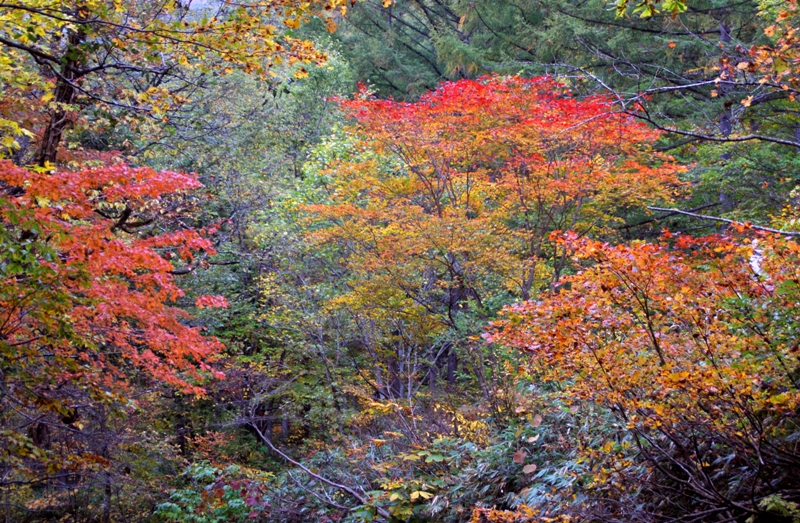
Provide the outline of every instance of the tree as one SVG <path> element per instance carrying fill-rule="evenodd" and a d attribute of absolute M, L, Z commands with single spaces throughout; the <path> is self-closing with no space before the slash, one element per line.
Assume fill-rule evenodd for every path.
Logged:
<path fill-rule="evenodd" d="M 333 36 L 343 43 L 344 53 L 360 80 L 371 82 L 383 95 L 391 95 L 398 99 L 415 98 L 434 88 L 438 82 L 445 80 L 456 80 L 462 77 L 457 71 L 449 71 L 440 58 L 436 37 L 449 34 L 449 30 L 455 28 L 458 18 L 449 2 L 443 2 L 426 0 L 410 2 L 404 0 L 388 3 L 381 0 L 369 0 L 355 4 Z"/>
<path fill-rule="evenodd" d="M 573 245 L 579 258 L 590 265 L 582 272 L 566 279 L 560 292 L 507 308 L 486 338 L 491 342 L 512 345 L 528 357 L 531 378 L 553 386 L 575 416 L 599 417 L 591 411 L 599 406 L 617 418 L 617 430 L 590 444 L 577 442 L 591 468 L 587 480 L 597 502 L 585 504 L 585 512 L 612 521 L 680 521 L 688 517 L 703 519 L 723 514 L 728 518 L 751 518 L 765 521 L 794 510 L 800 457 L 793 442 L 797 436 L 798 377 L 796 269 L 799 246 L 793 241 L 762 233 L 739 237 L 691 237 L 666 234 L 660 243 L 613 246 L 568 235 L 564 241 Z"/>
<path fill-rule="evenodd" d="M 293 38 L 277 27 L 280 22 L 294 29 L 311 16 L 332 17 L 335 9 L 346 10 L 346 0 L 317 0 L 310 2 L 280 0 L 251 4 L 212 2 L 202 9 L 192 9 L 190 4 L 172 0 L 150 2 L 137 0 L 105 1 L 37 0 L 32 2 L 2 4 L 0 11 L 3 23 L 0 33 L 0 82 L 7 86 L 24 88 L 22 97 L 28 103 L 43 104 L 48 114 L 33 160 L 38 165 L 55 162 L 64 130 L 76 119 L 77 107 L 93 107 L 96 117 L 117 121 L 120 112 L 163 119 L 169 112 L 182 106 L 201 90 L 210 75 L 229 73 L 236 69 L 266 77 L 271 64 L 287 57 L 290 61 L 319 62 L 326 58 L 309 42 Z M 14 122 L 5 121 L 6 132 L 21 133 L 21 129 L 10 127 Z"/>
<path fill-rule="evenodd" d="M 127 465 L 116 460 L 120 434 L 114 426 L 149 397 L 136 386 L 170 387 L 188 395 L 203 395 L 202 382 L 212 376 L 221 377 L 211 365 L 222 344 L 187 324 L 188 314 L 173 305 L 184 295 L 172 277 L 177 264 L 194 264 L 213 251 L 211 242 L 199 231 L 157 232 L 167 218 L 179 219 L 180 193 L 198 187 L 198 182 L 189 176 L 143 168 L 130 168 L 106 158 L 106 167 L 48 174 L 17 167 L 7 160 L 0 161 L 0 181 L 16 190 L 0 199 L 0 310 L 3 316 L 0 325 L 0 440 L 4 489 L 36 485 L 57 490 L 55 497 L 38 508 L 66 512 L 91 509 L 70 503 L 57 492 L 91 486 L 99 493 L 100 521 L 111 521 L 112 477 L 122 476 Z M 224 297 L 200 296 L 198 307 L 226 306 Z"/>
<path fill-rule="evenodd" d="M 427 373 L 433 383 L 454 342 L 460 343 L 501 304 L 513 296 L 528 297 L 558 282 L 569 261 L 566 250 L 548 239 L 554 230 L 576 230 L 583 235 L 608 233 L 619 209 L 640 207 L 650 199 L 670 199 L 681 169 L 668 158 L 653 152 L 648 145 L 658 134 L 611 109 L 611 100 L 601 97 L 575 99 L 566 87 L 549 78 L 487 77 L 446 83 L 414 104 L 374 99 L 364 91 L 351 100 L 340 102 L 355 124 L 351 132 L 359 138 L 338 157 L 331 158 L 318 179 L 328 193 L 328 202 L 307 206 L 313 229 L 309 236 L 322 245 L 335 246 L 349 274 L 349 292 L 330 301 L 331 305 L 357 316 L 364 332 L 364 349 L 379 358 L 374 377 L 385 396 L 411 399 L 415 381 Z M 483 357 L 476 348 L 471 360 L 477 376 L 482 376 Z M 480 378 L 487 401 L 491 395 L 490 376 Z M 449 382 L 455 378 L 452 361 Z"/>

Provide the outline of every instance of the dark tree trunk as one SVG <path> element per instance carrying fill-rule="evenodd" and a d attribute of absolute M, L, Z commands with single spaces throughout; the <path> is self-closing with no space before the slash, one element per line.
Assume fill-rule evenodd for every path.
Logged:
<path fill-rule="evenodd" d="M 84 56 L 80 46 L 85 41 L 85 33 L 79 30 L 69 32 L 67 49 L 64 55 L 65 60 L 58 74 L 54 96 L 54 108 L 50 112 L 50 118 L 43 134 L 40 146 L 35 159 L 37 165 L 42 166 L 48 163 L 54 164 L 57 158 L 58 150 L 64 132 L 71 122 L 71 112 L 67 106 L 74 103 L 76 96 L 75 82 L 80 78 L 80 67 L 84 61 Z"/>
<path fill-rule="evenodd" d="M 456 379 L 456 375 L 458 360 L 455 352 L 452 348 L 448 350 L 447 369 L 447 382 L 450 386 L 454 385 Z"/>
<path fill-rule="evenodd" d="M 181 456 L 188 457 L 190 453 L 188 438 L 191 432 L 191 421 L 187 414 L 187 408 L 182 395 L 173 392 L 173 398 L 177 415 L 174 428 L 175 442 L 177 445 Z"/>
<path fill-rule="evenodd" d="M 391 399 L 403 397 L 403 381 L 400 376 L 400 369 L 399 364 L 396 358 L 393 357 L 388 360 L 388 369 L 390 374 L 389 393 Z"/>
<path fill-rule="evenodd" d="M 431 394 L 434 394 L 436 389 L 436 380 L 440 370 L 439 367 L 437 355 L 435 347 L 431 348 L 430 356 L 431 360 L 429 364 L 428 373 L 428 383 L 430 390 Z"/>
<path fill-rule="evenodd" d="M 281 424 L 282 438 L 285 443 L 288 443 L 289 436 L 290 430 L 290 422 L 288 418 L 285 417 L 281 419 Z"/>
<path fill-rule="evenodd" d="M 109 465 L 107 465 L 107 469 L 103 473 L 103 482 L 104 486 L 103 490 L 102 513 L 102 523 L 111 523 L 112 495 L 112 480 Z M 100 444 L 99 455 L 110 462 L 110 453 L 109 444 L 110 432 L 107 425 L 107 414 L 104 406 L 101 406 L 99 411 L 100 425 L 100 436 L 102 440 Z"/>

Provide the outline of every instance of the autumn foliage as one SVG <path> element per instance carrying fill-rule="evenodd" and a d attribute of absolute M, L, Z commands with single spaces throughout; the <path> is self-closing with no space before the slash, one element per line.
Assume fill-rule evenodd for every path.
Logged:
<path fill-rule="evenodd" d="M 352 130 L 359 138 L 348 155 L 330 162 L 327 179 L 331 201 L 307 207 L 315 217 L 330 224 L 314 234 L 318 241 L 349 241 L 348 266 L 359 276 L 352 295 L 353 300 L 387 299 L 387 292 L 412 301 L 418 289 L 449 294 L 451 303 L 471 300 L 481 305 L 490 279 L 508 292 L 525 297 L 557 281 L 564 266 L 564 248 L 549 241 L 549 234 L 558 229 L 601 233 L 617 222 L 619 210 L 640 207 L 647 201 L 670 198 L 678 184 L 676 174 L 682 169 L 649 147 L 658 134 L 612 109 L 611 100 L 603 97 L 574 98 L 567 87 L 550 78 L 487 77 L 443 84 L 414 104 L 372 98 L 364 88 L 355 98 L 339 102 L 354 124 Z"/>
<path fill-rule="evenodd" d="M 558 385 L 558 397 L 580 413 L 599 404 L 614 414 L 620 429 L 608 434 L 606 441 L 584 446 L 583 453 L 591 466 L 591 486 L 598 495 L 620 500 L 623 493 L 645 488 L 653 504 L 664 503 L 663 513 L 681 516 L 687 513 L 759 515 L 776 508 L 770 504 L 787 496 L 799 485 L 800 456 L 792 439 L 798 424 L 800 351 L 796 340 L 798 324 L 798 243 L 769 236 L 693 238 L 666 234 L 660 243 L 613 246 L 568 235 L 563 240 L 587 266 L 583 272 L 566 279 L 557 293 L 507 308 L 486 337 L 491 342 L 513 345 L 526 356 L 533 379 Z M 645 514 L 612 509 L 614 519 L 639 518 Z"/>
<path fill-rule="evenodd" d="M 272 0 L 244 3 L 227 0 L 9 0 L 0 11 L 0 520 L 34 522 L 505 523 L 799 523 L 800 519 L 800 189 L 798 4 L 796 0 L 559 2 L 555 0 Z"/>
<path fill-rule="evenodd" d="M 6 195 L 0 200 L 0 216 L 2 220 L 0 270 L 0 359 L 3 376 L 2 408 L 5 427 L 22 427 L 1 433 L 6 460 L 35 459 L 47 462 L 50 474 L 64 467 L 78 468 L 98 452 L 61 446 L 60 460 L 51 444 L 59 432 L 76 441 L 102 405 L 131 405 L 131 383 L 164 383 L 188 394 L 203 394 L 202 382 L 213 373 L 210 365 L 222 344 L 188 325 L 188 314 L 174 305 L 184 295 L 171 275 L 177 264 L 193 264 L 198 253 L 213 253 L 212 243 L 199 232 L 191 229 L 160 233 L 147 227 L 171 214 L 170 198 L 200 185 L 192 176 L 112 163 L 103 168 L 47 173 L 28 170 L 3 159 L 0 163 L 0 179 Z M 204 306 L 225 306 L 224 300 L 204 296 Z"/>

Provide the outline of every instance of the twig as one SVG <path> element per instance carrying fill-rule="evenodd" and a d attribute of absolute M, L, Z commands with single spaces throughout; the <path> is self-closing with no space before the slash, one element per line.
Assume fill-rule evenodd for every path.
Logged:
<path fill-rule="evenodd" d="M 649 123 L 659 130 L 669 133 L 694 138 L 700 140 L 725 143 L 755 141 L 755 140 L 796 147 L 800 148 L 800 141 L 783 139 L 766 135 L 752 134 L 741 136 L 716 136 L 694 132 L 686 131 L 672 127 L 666 126 L 661 124 L 648 115 L 641 112 L 626 110 L 626 113 Z"/>

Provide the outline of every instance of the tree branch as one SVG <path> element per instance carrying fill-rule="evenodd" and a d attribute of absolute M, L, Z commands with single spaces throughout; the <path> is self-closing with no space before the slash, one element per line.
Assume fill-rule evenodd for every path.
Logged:
<path fill-rule="evenodd" d="M 667 212 L 669 213 L 659 216 L 653 217 L 649 219 L 632 224 L 628 225 L 621 226 L 616 228 L 618 230 L 625 230 L 647 224 L 656 221 L 661 220 L 674 215 L 679 214 L 678 212 Z M 721 201 L 712 203 L 693 208 L 684 212 L 694 212 L 708 208 L 717 206 L 721 204 Z"/>
<path fill-rule="evenodd" d="M 733 142 L 743 142 L 756 140 L 784 145 L 800 148 L 800 141 L 789 140 L 763 135 L 753 134 L 741 136 L 725 137 L 721 137 L 681 130 L 676 128 L 665 126 L 657 122 L 650 116 L 638 111 L 624 111 L 628 114 L 651 124 L 659 130 L 678 135 L 690 137 L 701 140 L 726 143 Z"/>
<path fill-rule="evenodd" d="M 734 225 L 738 224 L 743 225 L 742 222 L 737 222 L 733 220 L 712 216 L 697 214 L 693 212 L 672 208 L 648 207 L 649 210 L 666 212 L 684 215 L 699 219 L 719 222 Z M 747 223 L 746 226 L 751 229 L 763 231 L 791 237 L 800 237 L 800 231 L 785 231 L 772 228 L 755 225 Z"/>
<path fill-rule="evenodd" d="M 308 488 L 303 485 L 289 472 L 287 472 L 289 477 L 299 488 L 318 499 L 322 502 L 330 505 L 341 510 L 345 510 L 349 511 L 353 509 L 339 504 L 329 499 L 324 498 L 309 488 Z"/>
<path fill-rule="evenodd" d="M 313 472 L 301 463 L 293 459 L 276 447 L 263 433 L 254 422 L 247 423 L 255 430 L 263 442 L 274 452 L 291 464 L 302 470 L 312 477 L 330 486 L 346 492 L 363 505 L 366 505 L 366 498 L 350 487 L 335 482 Z M 378 514 L 384 518 L 389 519 L 391 516 L 388 511 L 380 507 L 376 507 Z"/>

